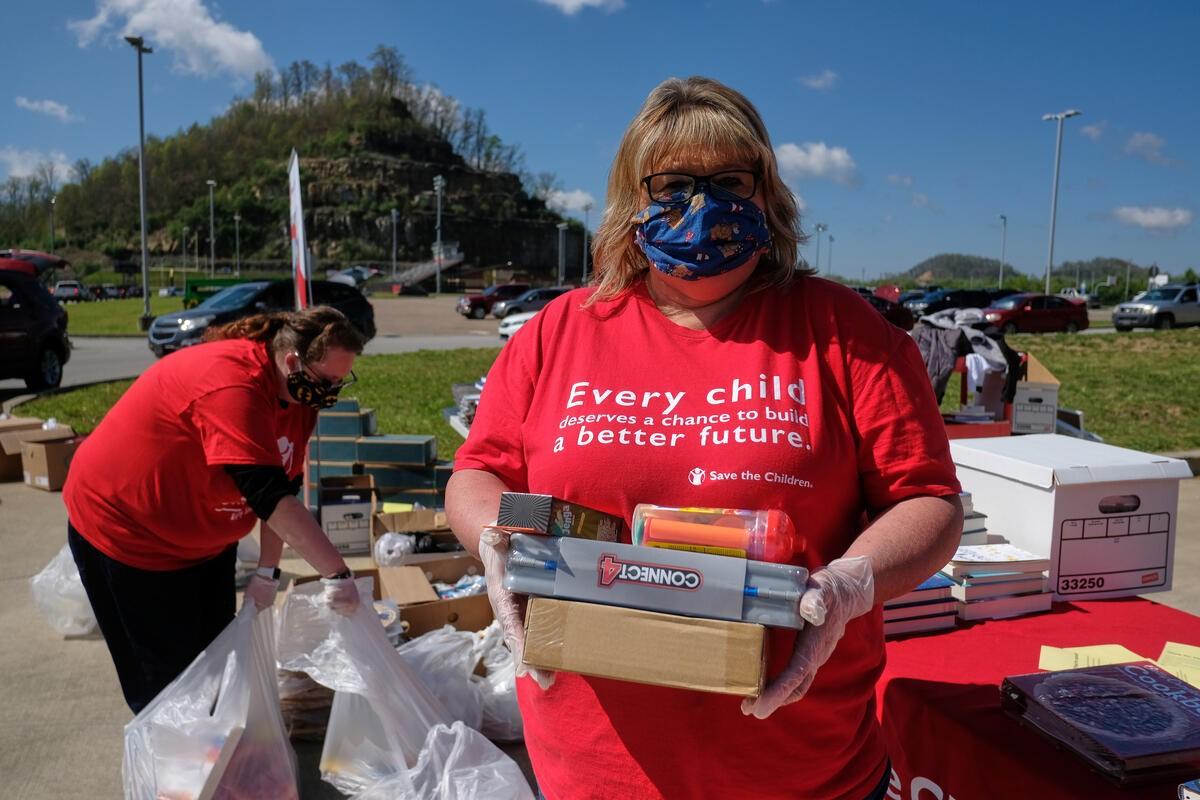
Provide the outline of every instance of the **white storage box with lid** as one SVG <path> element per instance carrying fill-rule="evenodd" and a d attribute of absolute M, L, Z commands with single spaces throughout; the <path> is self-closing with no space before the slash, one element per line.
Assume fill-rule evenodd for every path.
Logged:
<path fill-rule="evenodd" d="M 951 451 L 963 489 L 972 493 L 974 509 L 988 515 L 989 531 L 1036 555 L 1050 559 L 1049 585 L 1058 599 L 1096 599 L 1170 590 L 1180 479 L 1192 477 L 1187 464 L 1181 460 L 1055 434 L 952 440 Z"/>

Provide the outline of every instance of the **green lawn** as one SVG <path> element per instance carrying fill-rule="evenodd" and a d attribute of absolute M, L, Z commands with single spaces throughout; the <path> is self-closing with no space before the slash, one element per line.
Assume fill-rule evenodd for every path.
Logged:
<path fill-rule="evenodd" d="M 384 433 L 432 434 L 437 437 L 439 458 L 450 458 L 463 440 L 443 421 L 442 409 L 453 404 L 450 388 L 452 383 L 473 382 L 487 372 L 498 353 L 499 349 L 463 349 L 447 351 L 424 351 L 407 354 L 368 356 L 359 359 L 354 368 L 360 382 L 346 392 L 347 396 L 357 396 L 362 406 L 376 409 L 379 432 Z M 52 416 L 82 432 L 90 432 L 130 384 L 130 380 L 90 387 L 43 398 L 21 406 L 18 413 L 46 418 Z"/>
<path fill-rule="evenodd" d="M 143 309 L 143 298 L 128 298 L 129 299 L 72 303 L 65 306 L 69 316 L 68 332 L 73 335 L 146 336 L 137 325 Z M 153 294 L 150 299 L 151 314 L 155 316 L 182 309 L 182 297 L 159 297 Z"/>

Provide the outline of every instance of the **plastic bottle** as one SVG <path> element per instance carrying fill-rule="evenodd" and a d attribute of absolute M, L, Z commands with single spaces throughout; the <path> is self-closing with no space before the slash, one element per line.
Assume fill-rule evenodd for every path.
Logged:
<path fill-rule="evenodd" d="M 798 549 L 798 538 L 791 520 L 785 512 L 776 509 L 761 510 L 711 508 L 677 508 L 640 504 L 634 508 L 632 519 L 632 542 L 637 545 L 695 551 L 779 563 L 788 562 Z"/>

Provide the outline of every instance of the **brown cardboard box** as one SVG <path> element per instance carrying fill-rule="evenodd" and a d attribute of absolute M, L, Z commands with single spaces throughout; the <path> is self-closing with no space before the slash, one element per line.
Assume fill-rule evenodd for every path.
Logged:
<path fill-rule="evenodd" d="M 25 441 L 58 441 L 73 438 L 76 433 L 68 426 L 59 426 L 50 430 L 42 430 L 41 421 L 34 418 L 17 418 L 0 421 L 0 481 L 18 481 L 23 479 L 22 446 Z"/>
<path fill-rule="evenodd" d="M 408 512 L 379 512 L 374 515 L 370 537 L 371 552 L 373 556 L 377 539 L 388 532 L 403 533 L 428 533 L 439 546 L 457 546 L 457 539 L 450 530 L 445 512 L 425 509 Z M 411 554 L 402 557 L 403 564 L 412 564 L 443 559 L 451 553 L 447 550 L 446 552 Z"/>
<path fill-rule="evenodd" d="M 24 441 L 22 448 L 22 468 L 25 485 L 53 492 L 61 490 L 66 480 L 70 462 L 80 442 L 79 438 L 47 441 Z"/>
<path fill-rule="evenodd" d="M 440 600 L 431 583 L 440 582 L 452 584 L 467 574 L 483 574 L 482 562 L 467 553 L 443 555 L 439 558 L 426 561 L 414 566 L 382 567 L 378 569 L 383 596 L 394 600 L 400 608 L 400 619 L 409 624 L 407 636 L 414 637 L 449 624 L 459 630 L 474 632 L 485 628 L 492 622 L 493 614 L 486 594 Z"/>
<path fill-rule="evenodd" d="M 757 697 L 762 690 L 765 668 L 765 628 L 757 624 L 686 617 L 634 609 L 537 597 L 528 601 L 524 662 L 531 666 L 655 685 L 750 697 Z"/>

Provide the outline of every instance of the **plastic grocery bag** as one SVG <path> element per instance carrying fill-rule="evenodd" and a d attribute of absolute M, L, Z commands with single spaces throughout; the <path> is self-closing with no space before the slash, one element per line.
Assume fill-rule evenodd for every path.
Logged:
<path fill-rule="evenodd" d="M 470 632 L 459 631 L 448 625 L 442 628 L 428 632 L 401 645 L 397 650 L 406 663 L 415 670 L 425 684 L 443 704 L 451 720 L 460 720 L 473 729 L 480 730 L 483 714 L 480 695 L 472 679 L 475 667 L 479 660 L 476 650 L 476 635 Z"/>
<path fill-rule="evenodd" d="M 90 634 L 96 630 L 97 624 L 69 546 L 65 544 L 47 566 L 30 580 L 34 603 L 42 615 L 55 631 L 65 636 L 80 636 Z"/>
<path fill-rule="evenodd" d="M 481 734 L 460 722 L 451 724 L 449 712 L 404 658 L 390 645 L 369 603 L 362 603 L 353 615 L 342 616 L 330 610 L 321 597 L 323 587 L 315 583 L 293 587 L 284 605 L 280 625 L 280 668 L 308 673 L 314 680 L 336 690 L 321 761 L 322 777 L 340 791 L 367 800 L 532 800 L 533 795 L 519 767 Z M 372 581 L 367 577 L 358 581 L 361 596 L 371 597 Z"/>
<path fill-rule="evenodd" d="M 489 739 L 496 741 L 519 741 L 523 739 L 523 724 L 517 700 L 515 683 L 516 675 L 516 665 L 504 642 L 502 630 L 498 621 L 494 622 L 478 634 L 475 646 L 476 660 L 483 663 L 486 673 L 483 677 L 472 674 L 482 713 L 481 732 Z"/>
<path fill-rule="evenodd" d="M 275 678 L 274 610 L 257 611 L 253 603 L 247 603 L 227 628 L 191 664 L 126 726 L 123 774 L 126 800 L 238 800 L 269 797 L 284 800 L 298 800 L 295 757 L 283 727 Z"/>

